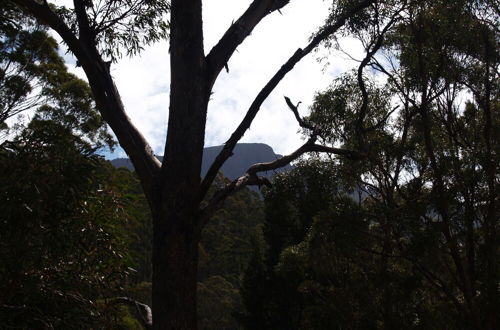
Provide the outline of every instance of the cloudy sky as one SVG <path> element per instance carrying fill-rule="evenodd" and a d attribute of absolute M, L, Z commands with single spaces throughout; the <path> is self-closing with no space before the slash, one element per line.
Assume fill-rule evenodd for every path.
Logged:
<path fill-rule="evenodd" d="M 238 49 L 229 62 L 229 73 L 223 71 L 214 87 L 214 92 L 209 108 L 205 145 L 210 146 L 224 144 L 243 117 L 254 98 L 264 85 L 297 48 L 305 46 L 310 36 L 326 18 L 331 0 L 293 0 L 281 11 L 282 15 L 276 12 L 265 18 L 252 34 Z M 356 63 L 337 53 L 328 59 L 331 64 L 319 63 L 317 59 L 325 53 L 315 53 L 305 58 L 285 78 L 266 101 L 250 128 L 246 133 L 241 142 L 257 142 L 269 144 L 277 153 L 284 154 L 290 153 L 299 146 L 302 140 L 298 132 L 299 128 L 292 113 L 287 109 L 283 96 L 289 96 L 294 103 L 301 101 L 300 112 L 306 115 L 315 92 L 324 89 L 331 83 L 333 78 L 353 67 Z M 110 68 L 124 102 L 128 114 L 134 123 L 146 137 L 157 154 L 163 154 L 168 117 L 170 75 L 167 40 L 146 49 L 140 56 L 122 59 Z M 230 24 L 240 16 L 252 1 L 248 0 L 205 0 L 203 10 L 205 38 L 205 49 L 207 53 L 223 34 Z M 343 47 L 354 54 L 359 53 L 360 47 L 350 40 L 343 40 Z M 83 73 L 74 67 L 74 61 L 66 55 L 71 70 L 83 77 Z M 113 154 L 105 156 L 112 158 L 125 156 L 124 152 L 119 150 Z"/>

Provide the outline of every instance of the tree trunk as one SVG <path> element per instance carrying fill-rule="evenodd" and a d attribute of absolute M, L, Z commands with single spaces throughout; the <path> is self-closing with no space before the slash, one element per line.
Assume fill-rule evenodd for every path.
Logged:
<path fill-rule="evenodd" d="M 197 325 L 196 308 L 196 299 L 198 251 L 198 245 L 201 231 L 188 225 L 183 225 L 186 219 L 177 219 L 178 226 L 164 226 L 170 220 L 160 216 L 155 216 L 154 222 L 155 226 L 153 257 L 153 329 L 196 329 Z"/>
<path fill-rule="evenodd" d="M 153 251 L 153 328 L 162 330 L 173 329 L 197 329 L 196 307 L 196 295 L 198 251 L 201 229 L 199 218 L 200 206 L 200 177 L 209 91 L 206 77 L 200 0 L 172 0 L 171 16 L 170 53 L 171 69 L 171 82 L 169 119 L 164 161 L 157 180 L 152 202 L 154 228 Z"/>

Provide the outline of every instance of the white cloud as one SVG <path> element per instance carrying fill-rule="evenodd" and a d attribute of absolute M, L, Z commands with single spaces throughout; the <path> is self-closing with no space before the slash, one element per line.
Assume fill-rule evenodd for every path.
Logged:
<path fill-rule="evenodd" d="M 238 49 L 229 62 L 229 73 L 223 71 L 214 87 L 214 91 L 209 107 L 205 142 L 207 146 L 222 144 L 228 139 L 245 114 L 253 99 L 264 85 L 289 57 L 300 47 L 304 47 L 312 33 L 322 24 L 328 13 L 330 1 L 316 0 L 294 0 L 284 8 L 281 15 L 276 12 L 266 17 Z M 352 61 L 337 57 L 328 61 L 332 64 L 326 67 L 317 61 L 318 55 L 311 54 L 300 62 L 285 78 L 265 102 L 252 125 L 243 138 L 241 142 L 260 142 L 270 144 L 277 153 L 285 154 L 291 152 L 301 144 L 301 135 L 297 133 L 299 128 L 292 114 L 288 109 L 283 99 L 284 95 L 289 96 L 294 102 L 303 101 L 300 110 L 303 115 L 307 114 L 315 92 L 326 88 L 332 81 L 333 77 L 355 65 Z M 112 65 L 111 71 L 124 102 L 129 117 L 150 142 L 155 152 L 162 154 L 165 141 L 168 111 L 170 77 L 168 47 L 165 41 L 146 49 L 139 57 L 121 59 L 118 64 Z M 248 7 L 250 0 L 204 0 L 204 9 L 205 53 L 209 52 L 233 21 L 237 19 Z M 357 50 L 348 39 L 344 47 Z M 72 70 L 82 76 L 82 70 L 75 68 L 73 63 Z"/>
<path fill-rule="evenodd" d="M 238 49 L 229 62 L 230 73 L 222 72 L 214 88 L 214 94 L 209 108 L 206 145 L 223 144 L 243 117 L 254 98 L 260 90 L 288 58 L 300 47 L 304 47 L 312 33 L 322 24 L 328 13 L 329 2 L 318 0 L 299 0 L 292 2 L 282 10 L 283 15 L 274 13 L 264 19 L 251 35 Z M 264 103 L 251 128 L 242 139 L 243 142 L 261 142 L 269 144 L 279 153 L 285 154 L 291 152 L 301 144 L 301 135 L 297 133 L 299 128 L 292 113 L 288 109 L 282 96 L 287 95 L 295 102 L 302 101 L 301 112 L 305 115 L 316 91 L 326 88 L 331 82 L 336 73 L 345 71 L 346 67 L 351 67 L 352 63 L 343 60 L 338 63 L 332 63 L 323 73 L 324 65 L 317 62 L 317 55 L 312 54 L 305 58 L 288 74 Z M 205 2 L 204 13 L 204 21 L 206 46 L 212 47 L 235 18 L 245 10 L 250 1 L 210 0 Z M 221 7 L 226 8 L 222 12 Z"/>
<path fill-rule="evenodd" d="M 118 63 L 111 66 L 111 73 L 115 80 L 116 84 L 124 103 L 126 111 L 132 121 L 149 141 L 156 153 L 163 154 L 168 115 L 169 93 L 169 79 L 170 73 L 167 42 L 165 41 L 147 49 L 139 56 L 123 59 Z"/>

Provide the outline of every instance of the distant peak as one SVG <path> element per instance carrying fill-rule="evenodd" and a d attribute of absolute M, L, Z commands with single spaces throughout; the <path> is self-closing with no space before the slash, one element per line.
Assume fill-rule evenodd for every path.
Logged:
<path fill-rule="evenodd" d="M 230 179 L 234 179 L 244 174 L 247 169 L 252 165 L 256 163 L 273 161 L 281 157 L 281 155 L 277 155 L 269 145 L 262 143 L 238 143 L 234 149 L 234 155 L 227 160 L 221 169 L 224 175 Z M 204 175 L 224 145 L 205 147 L 204 149 L 202 171 L 201 175 Z M 133 171 L 133 166 L 128 158 L 118 158 L 111 161 L 112 164 L 116 167 L 125 167 Z M 272 173 L 291 168 L 287 166 L 282 169 L 276 171 L 272 171 L 268 173 L 263 173 L 263 175 L 272 175 Z M 156 156 L 161 160 L 164 158 L 161 156 Z"/>

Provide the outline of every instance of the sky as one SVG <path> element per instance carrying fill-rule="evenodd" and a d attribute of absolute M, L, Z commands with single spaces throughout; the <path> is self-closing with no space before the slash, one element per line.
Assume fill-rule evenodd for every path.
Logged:
<path fill-rule="evenodd" d="M 305 47 L 311 34 L 325 21 L 331 0 L 293 0 L 279 12 L 275 12 L 267 16 L 237 50 L 229 62 L 229 73 L 222 71 L 214 87 L 208 111 L 205 146 L 221 145 L 228 139 L 245 114 L 248 108 L 259 91 L 290 56 L 300 47 Z M 319 61 L 327 52 L 322 51 L 308 55 L 288 74 L 265 102 L 250 128 L 240 142 L 265 143 L 271 146 L 276 153 L 285 155 L 292 152 L 303 143 L 298 124 L 286 105 L 283 96 L 289 96 L 294 103 L 302 102 L 299 109 L 302 115 L 307 115 L 315 93 L 328 87 L 338 75 L 356 66 L 355 62 L 338 53 L 330 54 L 328 61 Z M 168 51 L 168 41 L 163 41 L 145 49 L 140 55 L 130 58 L 124 58 L 111 66 L 111 72 L 124 103 L 128 115 L 159 155 L 163 153 L 167 128 L 170 78 Z M 205 52 L 209 52 L 226 30 L 248 7 L 250 0 L 204 0 L 203 5 Z M 350 39 L 342 39 L 342 47 L 358 58 L 362 57 L 361 47 Z M 85 78 L 81 69 L 75 67 L 75 60 L 62 50 L 71 71 Z M 106 158 L 126 157 L 122 149 L 118 149 L 113 154 L 105 153 Z"/>

